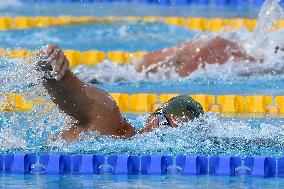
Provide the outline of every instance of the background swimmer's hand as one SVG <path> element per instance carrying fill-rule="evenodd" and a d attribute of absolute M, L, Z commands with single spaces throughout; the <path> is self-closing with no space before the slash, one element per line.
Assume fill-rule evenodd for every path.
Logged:
<path fill-rule="evenodd" d="M 41 68 L 42 69 L 46 71 L 50 71 L 50 76 L 58 81 L 59 81 L 62 79 L 66 72 L 69 68 L 69 62 L 64 53 L 60 48 L 59 46 L 54 44 L 49 44 L 51 45 L 44 46 L 40 52 L 38 57 L 39 59 L 38 63 L 37 63 Z"/>

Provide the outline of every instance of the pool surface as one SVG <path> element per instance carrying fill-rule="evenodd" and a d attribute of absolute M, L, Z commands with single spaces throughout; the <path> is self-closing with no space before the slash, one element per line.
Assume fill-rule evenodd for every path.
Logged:
<path fill-rule="evenodd" d="M 126 2 L 100 3 L 96 2 L 92 3 L 59 3 L 23 3 L 19 0 L 13 0 L 9 1 L 5 1 L 0 3 L 0 8 L 1 12 L 0 15 L 9 16 L 38 16 L 36 15 L 45 16 L 51 16 L 65 15 L 82 16 L 90 15 L 97 16 L 129 16 L 127 15 L 136 16 L 184 16 L 188 17 L 192 16 L 213 17 L 256 17 L 261 6 L 256 6 L 252 2 L 245 5 L 237 7 L 233 6 L 217 6 L 212 3 L 207 6 L 197 5 L 199 4 L 193 4 L 189 6 L 167 6 L 149 5 L 141 3 L 132 2 Z"/>
<path fill-rule="evenodd" d="M 55 27 L 0 31 L 0 48 L 9 49 L 22 49 L 37 50 L 42 46 L 54 42 L 64 49 L 70 49 L 82 51 L 95 50 L 106 52 L 119 50 L 131 52 L 138 51 L 145 51 L 149 52 L 171 47 L 182 42 L 192 40 L 207 40 L 219 36 L 235 41 L 247 52 L 258 59 L 257 63 L 250 63 L 231 60 L 225 65 L 213 65 L 200 68 L 187 77 L 182 78 L 175 73 L 159 70 L 157 74 L 138 73 L 135 69 L 135 62 L 122 65 L 106 60 L 92 67 L 82 65 L 73 68 L 73 72 L 88 85 L 95 86 L 111 93 L 151 93 L 158 94 L 169 93 L 226 95 L 230 94 L 241 95 L 266 95 L 275 96 L 284 94 L 284 51 L 274 54 L 275 47 L 284 45 L 283 30 L 270 32 L 270 20 L 284 18 L 281 10 L 279 14 L 275 13 L 260 17 L 258 21 L 266 23 L 252 33 L 244 29 L 233 31 L 223 31 L 219 33 L 188 30 L 183 27 L 157 22 L 150 23 L 140 22 L 90 24 Z M 12 112 L 0 114 L 0 154 L 21 153 L 33 153 L 39 155 L 49 153 L 72 154 L 103 154 L 107 156 L 115 154 L 141 155 L 200 155 L 209 156 L 222 155 L 242 157 L 259 155 L 278 158 L 284 156 L 284 123 L 283 116 L 249 115 L 226 117 L 216 113 L 207 112 L 203 117 L 181 125 L 177 128 L 162 127 L 150 133 L 137 135 L 129 139 L 114 139 L 110 137 L 102 136 L 95 132 L 85 132 L 80 135 L 80 140 L 69 142 L 59 140 L 53 141 L 48 140 L 50 136 L 56 136 L 63 126 L 70 118 L 61 111 L 52 103 L 50 97 L 42 85 L 42 75 L 36 71 L 34 65 L 23 61 L 0 57 L 0 102 L 10 92 L 23 94 L 32 101 L 41 98 L 52 104 L 49 108 L 39 105 L 29 113 L 18 113 Z M 284 188 L 284 180 L 280 178 L 269 178 L 241 176 L 174 175 L 82 175 L 76 174 L 64 175 L 8 174 L 0 173 L 0 188 L 145 188 L 269 188 Z M 155 16 L 214 17 L 235 18 L 239 17 L 256 18 L 260 8 L 250 2 L 244 7 L 222 7 L 211 4 L 207 6 L 192 5 L 188 6 L 162 6 L 122 2 L 108 3 L 23 3 L 16 1 L 10 1 L 0 2 L 0 16 L 58 16 L 62 15 L 83 16 Z M 138 130 L 143 127 L 149 114 L 129 114 L 122 115 Z M 99 80 L 98 85 L 91 81 L 95 79 Z"/>
<path fill-rule="evenodd" d="M 119 65 L 107 60 L 98 64 L 94 67 L 80 66 L 73 69 L 74 73 L 86 83 L 100 88 L 108 92 L 129 93 L 156 93 L 206 94 L 221 95 L 225 94 L 246 95 L 283 95 L 284 81 L 283 63 L 284 51 L 274 55 L 275 46 L 284 44 L 283 29 L 268 34 L 269 20 L 260 17 L 267 22 L 262 29 L 254 32 L 249 32 L 244 29 L 230 32 L 212 33 L 208 32 L 202 33 L 181 27 L 158 22 L 151 23 L 137 22 L 106 24 L 93 24 L 19 30 L 10 30 L 0 32 L 1 47 L 11 49 L 23 49 L 37 50 L 40 46 L 50 43 L 56 43 L 65 49 L 73 49 L 82 51 L 94 49 L 106 52 L 114 50 L 132 51 L 153 51 L 169 47 L 184 41 L 200 39 L 207 40 L 217 35 L 236 41 L 250 54 L 257 57 L 261 57 L 258 63 L 251 63 L 230 61 L 224 66 L 212 65 L 196 71 L 183 79 L 173 72 L 169 75 L 161 71 L 153 75 L 135 72 L 135 63 L 131 64 Z M 108 137 L 99 136 L 95 133 L 84 133 L 81 137 L 87 140 L 76 142 L 46 142 L 49 135 L 56 135 L 68 117 L 57 108 L 48 111 L 42 107 L 38 108 L 27 114 L 16 114 L 12 113 L 0 115 L 2 145 L 0 149 L 2 153 L 15 151 L 20 152 L 35 151 L 39 153 L 48 152 L 74 153 L 78 152 L 111 154 L 116 153 L 139 154 L 199 154 L 214 155 L 218 154 L 229 155 L 266 155 L 278 157 L 282 155 L 283 151 L 282 118 L 253 118 L 249 117 L 227 118 L 222 118 L 218 115 L 209 113 L 204 116 L 205 121 L 189 123 L 177 129 L 162 128 L 152 133 L 138 135 L 129 140 L 114 140 Z M 25 62 L 2 58 L 1 63 L 0 75 L 2 98 L 9 92 L 23 93 L 33 100 L 39 97 L 51 102 L 49 96 L 41 84 L 41 76 L 35 70 L 34 66 Z M 2 6 L 19 6 L 23 9 L 13 8 L 13 15 L 26 15 L 25 10 L 30 8 L 41 9 L 39 5 L 35 4 L 8 4 Z M 129 114 L 125 117 L 138 129 L 142 128 L 148 115 L 134 115 Z M 63 4 L 42 4 L 50 7 L 49 11 L 57 15 L 56 10 Z M 117 4 L 101 4 L 102 9 L 107 8 L 113 9 Z M 78 4 L 71 4 L 62 12 L 73 10 Z M 200 134 L 195 130 L 201 124 L 206 132 Z M 236 127 L 241 130 L 238 134 L 232 132 Z M 92 83 L 92 79 L 97 79 L 101 82 L 97 84 Z M 86 4 L 86 6 L 98 6 L 98 4 Z M 249 9 L 249 13 L 253 14 L 254 9 Z M 158 7 L 162 9 L 169 9 L 170 7 Z M 153 9 L 158 9 L 155 5 L 151 5 Z M 39 12 L 33 12 L 32 17 Z M 124 3 L 119 6 L 126 6 Z M 280 16 L 276 14 L 272 16 Z M 261 140 L 264 136 L 265 140 Z"/>
<path fill-rule="evenodd" d="M 127 175 L 129 176 L 121 175 L 60 175 L 62 176 L 54 175 L 0 175 L 0 183 L 3 188 L 19 188 L 23 189 L 30 188 L 40 188 L 44 189 L 47 188 L 58 189 L 63 187 L 67 189 L 96 188 L 112 188 L 116 189 L 125 188 L 161 188 L 165 189 L 176 188 L 184 188 L 207 189 L 218 189 L 222 188 L 243 189 L 282 189 L 284 186 L 284 180 L 281 178 L 267 178 L 267 179 L 243 176 L 239 177 L 213 176 L 194 176 L 186 175 L 188 176 L 174 175 L 156 175 L 152 176 L 146 175 Z"/>

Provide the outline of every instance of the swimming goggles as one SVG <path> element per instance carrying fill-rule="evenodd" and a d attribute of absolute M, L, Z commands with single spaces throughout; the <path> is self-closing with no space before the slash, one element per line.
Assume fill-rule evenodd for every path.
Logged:
<path fill-rule="evenodd" d="M 171 125 L 168 120 L 164 115 L 165 114 L 160 114 L 158 117 L 158 125 L 161 126 L 171 126 Z"/>

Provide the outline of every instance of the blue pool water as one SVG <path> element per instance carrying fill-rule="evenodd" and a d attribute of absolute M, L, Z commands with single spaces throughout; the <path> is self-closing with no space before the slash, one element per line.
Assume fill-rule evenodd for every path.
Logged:
<path fill-rule="evenodd" d="M 53 153 L 83 153 L 130 154 L 142 155 L 149 154 L 178 155 L 183 154 L 192 155 L 196 154 L 209 155 L 235 155 L 243 157 L 249 155 L 265 155 L 275 157 L 283 157 L 284 129 L 283 119 L 270 117 L 258 118 L 245 117 L 224 118 L 217 114 L 208 113 L 200 120 L 195 120 L 176 129 L 168 128 L 162 128 L 150 133 L 136 136 L 128 140 L 100 136 L 96 133 L 84 133 L 81 137 L 82 141 L 69 142 L 58 141 L 54 142 L 47 142 L 48 136 L 57 134 L 68 117 L 57 109 L 46 110 L 43 106 L 27 114 L 16 114 L 12 113 L 0 114 L 0 154 L 16 152 Z M 199 93 L 216 94 L 234 94 L 247 95 L 251 94 L 272 95 L 283 95 L 284 81 L 284 74 L 283 53 L 273 54 L 275 46 L 284 44 L 283 31 L 279 31 L 272 33 L 252 33 L 242 30 L 237 32 L 220 33 L 219 35 L 237 42 L 253 55 L 262 57 L 264 62 L 256 64 L 247 64 L 243 62 L 230 62 L 224 66 L 213 66 L 198 70 L 188 77 L 181 78 L 172 73 L 168 79 L 163 72 L 150 76 L 136 72 L 131 64 L 122 66 L 107 61 L 100 63 L 95 67 L 78 67 L 73 70 L 82 80 L 91 85 L 96 85 L 88 82 L 95 78 L 102 82 L 96 86 L 110 92 L 133 93 L 172 93 L 195 94 Z M 133 22 L 124 24 L 100 25 L 92 24 L 88 25 L 0 32 L 0 47 L 13 49 L 18 48 L 26 48 L 34 50 L 48 43 L 56 43 L 65 49 L 87 50 L 94 49 L 105 51 L 117 50 L 134 51 L 144 50 L 149 51 L 169 47 L 187 40 L 196 39 L 209 39 L 218 34 L 206 33 L 202 34 L 179 27 L 158 23 L 137 23 Z M 103 175 L 0 175 L 0 187 L 7 188 L 147 188 L 284 188 L 284 180 L 279 178 L 268 179 L 245 177 L 229 177 L 165 175 L 161 176 L 135 175 L 125 176 Z M 132 15 L 143 16 L 147 15 L 225 17 L 256 17 L 259 8 L 251 6 L 241 8 L 208 6 L 164 7 L 121 3 L 109 4 L 21 4 L 16 0 L 9 3 L 0 3 L 0 15 L 26 15 L 30 16 L 41 15 L 86 15 L 105 16 L 110 15 L 125 16 Z M 31 65 L 20 61 L 1 59 L 0 64 L 0 91 L 4 93 L 12 91 L 26 94 L 32 100 L 39 97 L 51 101 L 39 82 L 40 77 L 36 74 Z M 125 117 L 138 129 L 142 128 L 148 115 L 125 114 Z"/>
<path fill-rule="evenodd" d="M 284 181 L 282 178 L 274 179 L 276 178 L 269 179 L 246 177 L 245 176 L 239 177 L 211 176 L 197 176 L 165 175 L 161 176 L 156 175 L 152 176 L 146 175 L 131 175 L 127 176 L 121 175 L 70 175 L 63 176 L 51 175 L 48 176 L 44 175 L 0 175 L 0 186 L 4 188 L 21 188 L 19 189 L 38 188 L 46 189 L 48 188 L 57 189 L 64 188 L 68 189 L 95 188 L 110 188 L 117 189 L 124 188 L 128 189 L 137 188 L 161 188 L 165 189 L 178 188 L 211 189 L 229 188 L 238 189 L 282 189 L 284 185 Z"/>
<path fill-rule="evenodd" d="M 266 79 L 254 77 L 249 78 L 245 78 L 229 79 L 225 81 L 220 80 L 216 78 L 205 76 L 201 78 L 201 76 L 196 78 L 191 78 L 181 79 L 176 81 L 154 82 L 148 81 L 144 81 L 137 83 L 133 83 L 128 81 L 116 83 L 105 83 L 94 85 L 105 90 L 109 92 L 128 93 L 136 93 L 140 92 L 145 93 L 156 93 L 160 94 L 165 93 L 195 94 L 200 94 L 202 93 L 218 95 L 227 94 L 252 95 L 256 94 L 261 95 L 271 95 L 275 96 L 279 95 L 283 95 L 284 80 L 278 76 L 272 77 L 273 79 L 267 81 Z M 157 89 L 156 85 L 162 86 Z M 261 82 L 261 85 L 258 84 Z"/>
<path fill-rule="evenodd" d="M 68 15 L 79 16 L 83 15 L 102 16 L 129 16 L 127 15 L 136 16 L 183 16 L 188 17 L 192 16 L 207 17 L 256 17 L 261 6 L 256 6 L 253 2 L 249 2 L 243 6 L 238 7 L 232 6 L 217 6 L 212 3 L 207 6 L 205 6 L 194 4 L 183 6 L 161 6 L 127 2 L 99 3 L 93 2 L 95 3 L 23 3 L 19 0 L 11 0 L 9 1 L 5 0 L 0 3 L 0 8 L 1 12 L 0 15 L 11 16 L 34 16 L 38 15 L 43 16 L 51 16 Z"/>
<path fill-rule="evenodd" d="M 183 27 L 172 26 L 162 23 L 142 23 L 132 22 L 134 23 L 122 24 L 95 24 L 72 26 L 67 27 L 49 28 L 33 29 L 25 30 L 5 31 L 1 32 L 0 37 L 1 42 L 0 47 L 15 49 L 16 48 L 26 48 L 32 50 L 38 49 L 41 46 L 50 43 L 56 43 L 65 49 L 74 49 L 83 51 L 88 50 L 95 49 L 103 51 L 119 50 L 130 51 L 139 51 L 143 50 L 150 51 L 172 46 L 173 45 L 192 38 L 197 32 L 184 29 Z M 179 32 L 179 36 L 175 34 Z"/>
<path fill-rule="evenodd" d="M 100 137 L 95 133 L 87 133 L 81 137 L 90 139 L 79 142 L 68 143 L 62 142 L 49 144 L 46 140 L 49 134 L 56 135 L 62 126 L 67 117 L 57 109 L 46 111 L 42 106 L 37 109 L 28 114 L 1 114 L 0 119 L 2 126 L 2 133 L 0 139 L 3 143 L 1 147 L 2 152 L 15 150 L 22 151 L 57 152 L 74 153 L 80 151 L 96 153 L 101 152 L 108 154 L 116 153 L 141 154 L 200 154 L 256 155 L 282 156 L 282 150 L 282 120 L 278 118 L 268 118 L 254 119 L 243 117 L 222 119 L 219 115 L 211 114 L 206 115 L 206 123 L 202 123 L 209 133 L 204 133 L 198 138 L 192 137 L 200 135 L 194 130 L 201 123 L 195 122 L 175 130 L 167 129 L 162 129 L 152 133 L 138 136 L 131 140 L 114 140 L 107 137 Z M 222 67 L 214 65 L 197 71 L 184 79 L 171 72 L 169 79 L 163 72 L 151 76 L 136 72 L 132 64 L 120 65 L 107 61 L 100 63 L 94 67 L 79 66 L 73 70 L 81 79 L 90 85 L 94 85 L 109 92 L 134 93 L 171 93 L 194 94 L 202 93 L 218 95 L 223 94 L 256 95 L 283 95 L 284 75 L 283 53 L 273 54 L 275 46 L 284 44 L 282 30 L 273 33 L 263 34 L 259 32 L 252 33 L 245 30 L 222 32 L 219 35 L 237 42 L 242 46 L 252 55 L 262 57 L 264 61 L 260 63 L 248 64 L 244 62 L 230 62 Z M 105 51 L 117 50 L 134 51 L 144 50 L 151 51 L 169 47 L 188 40 L 197 39 L 208 39 L 218 35 L 213 33 L 200 33 L 196 31 L 187 30 L 181 27 L 158 22 L 154 23 L 131 22 L 120 24 L 99 24 L 9 31 L 0 32 L 1 47 L 13 49 L 18 48 L 37 49 L 41 46 L 50 43 L 56 43 L 65 49 L 87 50 L 94 49 Z M 5 92 L 12 91 L 26 94 L 31 100 L 40 97 L 50 101 L 49 97 L 39 83 L 39 77 L 31 65 L 20 61 L 1 59 L 1 82 L 0 91 Z M 125 115 L 137 129 L 142 128 L 148 115 L 130 115 Z M 38 5 L 23 4 L 22 10 L 12 9 L 18 14 L 24 14 L 24 10 L 31 7 L 40 9 Z M 235 126 L 242 130 L 237 136 L 231 133 Z M 68 3 L 66 10 L 73 10 L 76 5 Z M 102 83 L 96 84 L 88 82 L 94 78 L 98 79 Z M 50 9 L 56 11 L 56 6 L 50 3 Z M 250 147 L 245 144 L 249 141 L 253 141 Z M 115 7 L 117 4 L 111 4 L 108 8 Z M 232 145 L 236 141 L 240 146 Z M 18 133 L 10 138 L 11 133 Z M 227 144 L 229 139 L 234 142 Z M 266 141 L 260 141 L 264 136 Z M 136 146 L 137 140 L 141 146 Z M 253 13 L 253 9 L 250 9 L 249 13 Z M 274 137 L 279 140 L 270 140 Z M 261 149 L 255 147 L 259 145 Z M 36 11 L 33 15 L 37 15 Z"/>

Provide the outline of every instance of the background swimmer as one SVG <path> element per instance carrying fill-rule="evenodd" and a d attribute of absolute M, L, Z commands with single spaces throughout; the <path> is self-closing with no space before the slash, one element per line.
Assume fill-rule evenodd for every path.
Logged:
<path fill-rule="evenodd" d="M 155 73 L 158 68 L 173 67 L 178 74 L 183 77 L 187 76 L 194 71 L 200 67 L 203 67 L 207 64 L 222 64 L 226 63 L 229 59 L 233 59 L 237 61 L 255 62 L 257 59 L 247 54 L 242 47 L 235 43 L 226 39 L 219 37 L 213 39 L 208 41 L 192 41 L 185 43 L 181 44 L 171 48 L 165 49 L 155 52 L 149 53 L 142 57 L 142 60 L 137 64 L 136 68 L 138 72 L 145 71 L 151 73 Z"/>

